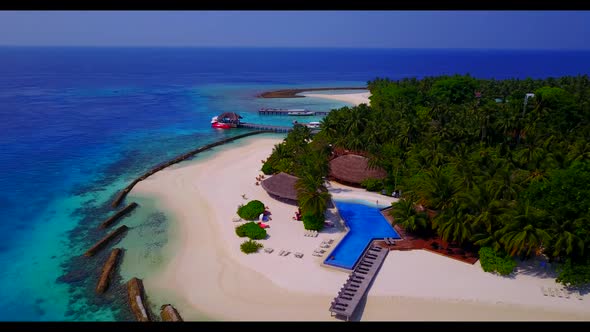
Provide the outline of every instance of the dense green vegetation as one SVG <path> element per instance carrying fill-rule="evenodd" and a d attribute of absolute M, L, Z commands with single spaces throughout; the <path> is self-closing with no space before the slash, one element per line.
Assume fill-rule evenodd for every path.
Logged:
<path fill-rule="evenodd" d="M 590 255 L 590 143 L 590 81 L 588 76 L 517 80 L 487 80 L 464 76 L 445 76 L 395 81 L 377 79 L 368 83 L 371 94 L 371 104 L 334 110 L 321 121 L 321 132 L 313 138 L 328 146 L 363 152 L 369 155 L 371 164 L 382 167 L 389 174 L 382 184 L 388 190 L 402 190 L 404 199 L 395 205 L 393 212 L 396 222 L 415 232 L 436 232 L 445 241 L 489 247 L 501 258 L 504 253 L 526 259 L 542 252 L 553 261 L 566 262 L 561 270 L 559 280 L 570 284 L 581 284 Z M 296 170 L 300 161 L 286 158 L 291 162 L 276 163 L 276 169 L 290 165 Z M 428 213 L 416 212 L 415 206 Z M 535 94 L 525 99 L 528 93 Z"/>
<path fill-rule="evenodd" d="M 263 247 L 264 246 L 260 243 L 252 240 L 248 240 L 244 242 L 243 242 L 240 246 L 241 251 L 247 254 L 258 252 L 259 249 Z"/>
<path fill-rule="evenodd" d="M 263 203 L 257 200 L 253 200 L 244 205 L 240 205 L 238 208 L 237 213 L 242 219 L 247 220 L 257 220 L 261 214 L 265 211 L 265 207 Z"/>
<path fill-rule="evenodd" d="M 503 256 L 500 252 L 495 252 L 492 248 L 488 247 L 482 247 L 479 251 L 479 259 L 483 270 L 487 272 L 496 272 L 500 274 L 505 276 L 511 274 L 516 266 L 515 260 L 511 256 L 504 254 Z"/>
<path fill-rule="evenodd" d="M 276 145 L 272 153 L 265 162 L 262 168 L 265 174 L 283 172 L 299 177 L 296 185 L 298 204 L 302 212 L 304 228 L 311 230 L 321 230 L 324 225 L 324 214 L 328 205 L 328 201 L 330 196 L 325 185 L 325 179 L 329 171 L 328 160 L 330 149 L 326 142 L 320 138 L 313 139 L 310 129 L 302 125 L 295 125 L 293 130 L 289 133 L 282 143 Z"/>
<path fill-rule="evenodd" d="M 267 237 L 267 233 L 265 229 L 261 228 L 256 222 L 249 222 L 244 224 L 237 227 L 236 228 L 236 234 L 240 237 L 247 237 L 251 239 L 255 239 L 257 240 L 264 239 Z"/>
<path fill-rule="evenodd" d="M 365 188 L 367 191 L 371 191 L 375 192 L 380 191 L 384 188 L 383 183 L 383 181 L 379 179 L 368 178 L 361 183 L 361 187 Z"/>
<path fill-rule="evenodd" d="M 305 229 L 308 230 L 320 230 L 324 227 L 325 218 L 324 214 L 304 214 L 302 217 L 303 224 Z"/>

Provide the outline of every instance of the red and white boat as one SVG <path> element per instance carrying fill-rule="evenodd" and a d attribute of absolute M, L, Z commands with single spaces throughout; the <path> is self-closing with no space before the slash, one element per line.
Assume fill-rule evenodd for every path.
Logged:
<path fill-rule="evenodd" d="M 232 128 L 231 124 L 227 123 L 218 122 L 218 117 L 216 116 L 212 118 L 211 123 L 211 127 L 213 128 L 224 129 L 228 129 Z"/>
<path fill-rule="evenodd" d="M 213 117 L 211 120 L 211 127 L 213 128 L 224 129 L 237 128 L 239 124 L 242 117 L 235 113 L 226 112 L 218 116 Z"/>

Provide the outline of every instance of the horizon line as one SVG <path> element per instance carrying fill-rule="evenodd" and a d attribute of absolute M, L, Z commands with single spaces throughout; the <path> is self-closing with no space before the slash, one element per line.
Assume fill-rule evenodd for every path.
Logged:
<path fill-rule="evenodd" d="M 330 47 L 322 46 L 227 46 L 199 45 L 83 45 L 28 45 L 0 44 L 0 48 L 129 48 L 147 48 L 186 49 L 250 49 L 341 49 L 368 50 L 488 50 L 499 51 L 503 50 L 510 51 L 590 51 L 590 48 L 503 48 L 499 47 L 493 48 L 461 47 L 366 47 L 344 46 L 334 46 Z"/>

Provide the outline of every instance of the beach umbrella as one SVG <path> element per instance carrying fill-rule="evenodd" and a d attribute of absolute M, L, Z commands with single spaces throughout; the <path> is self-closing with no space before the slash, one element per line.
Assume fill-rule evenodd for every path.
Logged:
<path fill-rule="evenodd" d="M 259 221 L 264 221 L 264 213 L 263 213 L 259 215 Z"/>

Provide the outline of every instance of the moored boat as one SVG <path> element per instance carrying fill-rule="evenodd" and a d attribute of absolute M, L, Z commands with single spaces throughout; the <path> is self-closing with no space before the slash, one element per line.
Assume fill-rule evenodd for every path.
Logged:
<path fill-rule="evenodd" d="M 241 116 L 236 113 L 230 112 L 225 112 L 218 116 L 213 117 L 211 120 L 211 127 L 213 128 L 224 129 L 237 128 L 240 123 Z"/>

